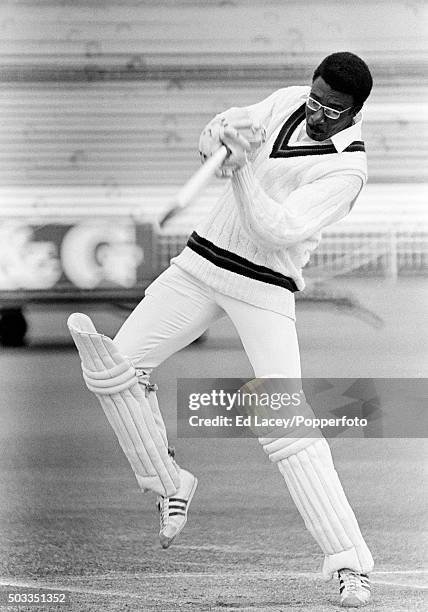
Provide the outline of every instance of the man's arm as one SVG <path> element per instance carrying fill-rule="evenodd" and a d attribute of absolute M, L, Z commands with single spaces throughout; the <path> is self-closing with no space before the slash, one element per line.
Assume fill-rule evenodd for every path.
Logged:
<path fill-rule="evenodd" d="M 282 202 L 276 201 L 267 195 L 254 175 L 251 166 L 247 164 L 233 174 L 232 183 L 242 223 L 249 236 L 263 247 L 275 249 L 292 245 L 308 238 L 326 226 L 337 221 L 346 216 L 364 184 L 358 175 L 349 174 L 328 176 L 296 189 Z"/>

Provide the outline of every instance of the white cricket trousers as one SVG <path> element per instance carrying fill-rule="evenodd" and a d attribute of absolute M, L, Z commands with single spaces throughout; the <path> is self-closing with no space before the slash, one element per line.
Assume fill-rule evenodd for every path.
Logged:
<path fill-rule="evenodd" d="M 170 356 L 198 338 L 211 324 L 225 315 L 229 316 L 239 335 L 246 353 L 257 378 L 266 377 L 301 378 L 299 350 L 295 322 L 292 318 L 247 303 L 217 292 L 175 265 L 172 265 L 147 288 L 145 297 L 126 320 L 116 336 L 114 341 L 120 352 L 131 360 L 134 365 L 149 372 Z"/>

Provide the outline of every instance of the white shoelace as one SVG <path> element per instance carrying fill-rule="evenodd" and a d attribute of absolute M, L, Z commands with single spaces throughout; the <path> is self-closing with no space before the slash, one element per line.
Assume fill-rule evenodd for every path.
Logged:
<path fill-rule="evenodd" d="M 346 574 L 342 575 L 344 581 L 345 587 L 346 588 L 350 591 L 357 591 L 359 586 L 360 586 L 360 578 L 354 573 L 344 573 Z"/>

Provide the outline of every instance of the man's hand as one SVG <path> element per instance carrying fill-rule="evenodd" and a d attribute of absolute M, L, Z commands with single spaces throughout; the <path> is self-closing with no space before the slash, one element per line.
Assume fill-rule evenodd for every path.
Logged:
<path fill-rule="evenodd" d="M 252 150 L 249 142 L 238 130 L 226 124 L 220 127 L 220 142 L 225 145 L 228 150 L 228 156 L 219 170 L 220 177 L 228 177 L 232 176 L 233 172 L 244 166 L 248 162 L 247 153 Z"/>
<path fill-rule="evenodd" d="M 254 123 L 251 119 L 246 110 L 234 108 L 214 118 L 204 129 L 200 137 L 199 144 L 199 148 L 202 161 L 206 161 L 209 157 L 223 145 L 225 145 L 229 152 L 228 157 L 216 173 L 217 177 L 226 178 L 232 176 L 233 172 L 240 168 L 247 163 L 247 155 L 257 150 L 265 140 L 265 131 L 263 127 Z"/>

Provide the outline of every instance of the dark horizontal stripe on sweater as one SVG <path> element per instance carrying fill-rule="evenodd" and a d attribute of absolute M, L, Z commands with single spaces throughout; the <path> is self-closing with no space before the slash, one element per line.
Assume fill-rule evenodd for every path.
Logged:
<path fill-rule="evenodd" d="M 193 232 L 188 240 L 187 245 L 192 250 L 218 267 L 233 272 L 242 276 L 270 284 L 282 287 L 292 292 L 298 291 L 298 287 L 293 279 L 266 267 L 254 263 L 234 253 L 216 246 L 215 244 Z"/>

